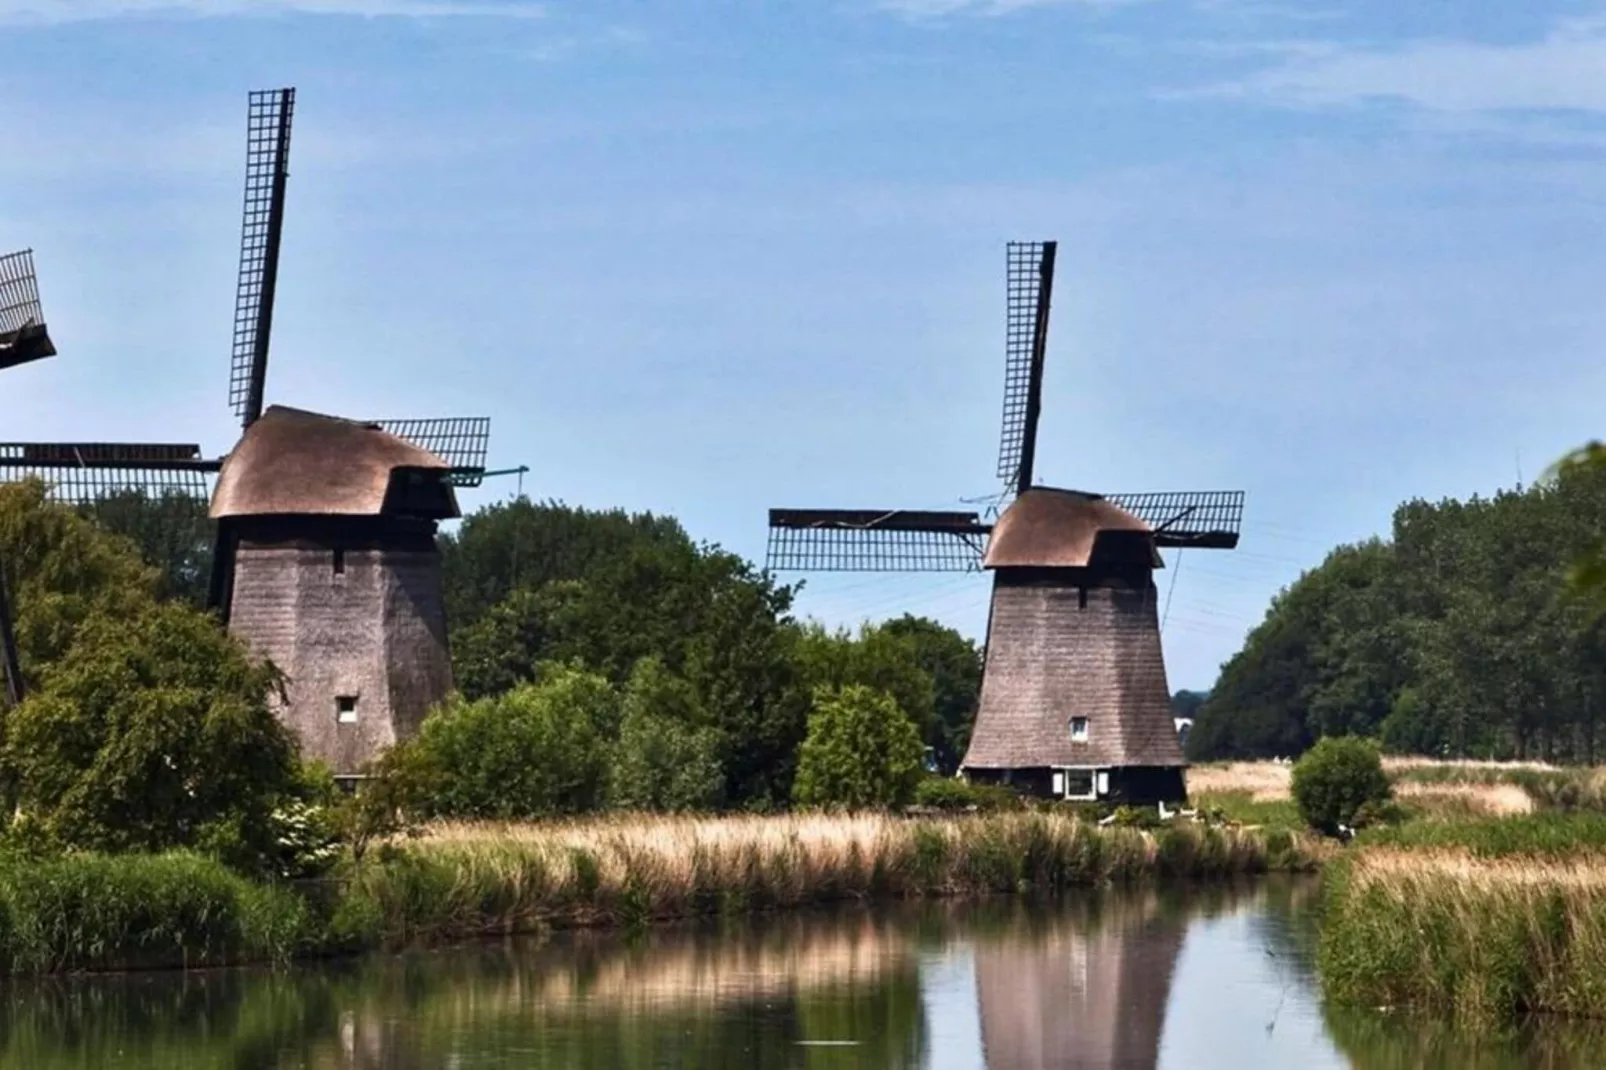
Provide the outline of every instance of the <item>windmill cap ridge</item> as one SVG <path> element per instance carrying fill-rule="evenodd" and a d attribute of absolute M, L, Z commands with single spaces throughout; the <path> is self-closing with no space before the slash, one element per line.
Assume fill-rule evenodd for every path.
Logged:
<path fill-rule="evenodd" d="M 1032 487 L 1021 494 L 1000 516 L 992 530 L 983 563 L 984 568 L 1087 568 L 1117 541 L 1142 536 L 1147 544 L 1147 555 L 1154 567 L 1160 563 L 1153 546 L 1153 528 L 1140 518 L 1098 494 L 1050 487 Z"/>
<path fill-rule="evenodd" d="M 223 463 L 209 513 L 213 518 L 277 515 L 379 516 L 398 512 L 392 490 L 397 478 L 411 473 L 439 481 L 451 468 L 443 459 L 373 424 L 274 404 L 250 425 Z M 443 520 L 460 515 L 451 488 L 442 481 L 443 494 L 433 494 L 429 505 L 420 507 L 418 498 L 406 511 Z"/>

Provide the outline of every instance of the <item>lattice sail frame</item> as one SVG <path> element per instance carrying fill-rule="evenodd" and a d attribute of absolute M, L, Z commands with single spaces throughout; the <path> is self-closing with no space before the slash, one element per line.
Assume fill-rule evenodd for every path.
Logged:
<path fill-rule="evenodd" d="M 766 564 L 768 571 L 875 572 L 980 572 L 991 528 L 974 513 L 901 511 L 771 509 Z M 1238 544 L 1245 495 L 1240 491 L 1209 491 L 1201 492 L 1152 492 L 1103 495 L 1154 528 L 1156 545 L 1163 548 L 1231 549 Z"/>
<path fill-rule="evenodd" d="M 392 419 L 369 421 L 386 431 L 436 455 L 446 462 L 453 470 L 447 480 L 456 486 L 475 487 L 483 482 L 490 430 L 490 419 L 485 417 L 451 417 L 447 418 Z"/>
<path fill-rule="evenodd" d="M 204 502 L 210 501 L 212 483 L 221 463 L 203 458 L 198 445 L 143 443 L 0 443 L 0 483 L 18 482 L 33 476 L 47 483 L 49 500 L 75 506 L 85 506 L 133 492 L 141 492 L 154 499 L 177 493 Z"/>
<path fill-rule="evenodd" d="M 982 523 L 976 513 L 948 512 L 772 509 L 765 568 L 772 571 L 927 572 L 980 572 L 989 526 Z"/>
<path fill-rule="evenodd" d="M 29 361 L 55 355 L 56 351 L 49 338 L 43 316 L 31 249 L 0 256 L 0 369 Z"/>
<path fill-rule="evenodd" d="M 1103 497 L 1136 516 L 1155 529 L 1155 543 L 1163 548 L 1233 549 L 1239 541 L 1245 498 L 1244 491 L 1189 491 L 1185 492 L 1153 492 L 1108 494 Z"/>
<path fill-rule="evenodd" d="M 997 474 L 1006 484 L 1006 495 L 1031 482 L 1037 415 L 1040 409 L 1044 354 L 1056 242 L 1009 242 L 1006 251 L 1006 313 L 1005 380 Z"/>
<path fill-rule="evenodd" d="M 229 400 L 234 413 L 246 427 L 261 414 L 276 281 L 295 94 L 294 88 L 251 91 L 248 106 L 247 161 L 240 261 L 234 321 Z"/>

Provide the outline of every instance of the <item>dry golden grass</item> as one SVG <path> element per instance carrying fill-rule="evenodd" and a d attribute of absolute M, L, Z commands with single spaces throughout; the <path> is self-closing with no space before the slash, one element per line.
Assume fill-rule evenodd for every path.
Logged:
<path fill-rule="evenodd" d="M 1559 772 L 1562 767 L 1542 762 L 1528 761 L 1445 760 L 1416 756 L 1391 756 L 1383 756 L 1382 763 L 1385 771 L 1392 777 L 1404 772 L 1425 769 L 1442 770 L 1449 774 L 1460 772 L 1488 777 L 1523 770 L 1539 772 Z"/>
<path fill-rule="evenodd" d="M 1219 878 L 1274 869 L 1313 869 L 1323 848 L 1303 834 L 1178 823 L 1155 831 L 1126 827 L 1098 827 L 1064 811 L 1000 813 L 948 819 L 906 819 L 877 814 L 698 817 L 628 815 L 533 823 L 440 823 L 382 848 L 374 865 L 362 864 L 352 874 L 350 916 L 372 927 L 367 938 L 389 944 L 562 925 L 586 926 L 845 901 L 1016 893 L 1024 888 L 1052 890 L 1163 877 Z"/>
<path fill-rule="evenodd" d="M 1606 889 L 1606 859 L 1598 855 L 1581 855 L 1573 858 L 1505 857 L 1480 857 L 1463 848 L 1416 849 L 1375 848 L 1358 853 L 1349 874 L 1358 892 L 1377 887 L 1396 899 L 1407 895 L 1421 883 L 1448 880 L 1464 895 L 1497 890 L 1530 889 Z"/>
<path fill-rule="evenodd" d="M 1291 765 L 1268 761 L 1219 763 L 1194 766 L 1187 770 L 1186 777 L 1189 794 L 1229 794 L 1246 793 L 1256 802 L 1272 802 L 1290 798 Z"/>
<path fill-rule="evenodd" d="M 1532 813 L 1535 809 L 1534 801 L 1527 791 L 1515 784 L 1429 783 L 1407 781 L 1395 784 L 1396 797 L 1429 812 L 1443 812 L 1457 816 L 1489 816 L 1500 817 Z"/>
<path fill-rule="evenodd" d="M 1558 773 L 1562 768 L 1539 762 L 1453 761 L 1417 757 L 1385 756 L 1382 763 L 1400 798 L 1432 813 L 1462 816 L 1506 816 L 1533 812 L 1535 805 L 1527 790 L 1505 778 L 1519 772 Z M 1260 804 L 1291 799 L 1292 764 L 1272 761 L 1253 761 L 1204 764 L 1192 767 L 1186 772 L 1189 795 L 1243 795 Z"/>

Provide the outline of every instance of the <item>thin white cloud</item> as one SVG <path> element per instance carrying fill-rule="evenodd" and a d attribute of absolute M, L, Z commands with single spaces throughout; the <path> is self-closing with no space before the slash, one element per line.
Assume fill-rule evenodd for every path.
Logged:
<path fill-rule="evenodd" d="M 1517 110 L 1606 112 L 1606 18 L 1564 22 L 1536 41 L 1508 45 L 1452 40 L 1422 40 L 1395 49 L 1353 48 L 1322 41 L 1283 45 L 1280 63 L 1242 79 L 1179 95 L 1245 98 L 1296 107 L 1327 107 L 1378 101 L 1394 101 L 1433 111 L 1462 113 Z"/>
<path fill-rule="evenodd" d="M 1149 2 L 1152 0 L 879 0 L 877 7 L 883 10 L 912 19 L 936 19 L 952 16 L 1001 16 L 1031 9 L 1054 7 L 1082 7 L 1113 8 Z"/>
<path fill-rule="evenodd" d="M 281 15 L 293 14 L 377 18 L 429 18 L 458 17 L 533 18 L 545 14 L 544 5 L 536 0 L 505 0 L 491 3 L 480 0 L 0 0 L 0 24 L 46 25 L 123 19 L 172 17 L 209 18 Z"/>

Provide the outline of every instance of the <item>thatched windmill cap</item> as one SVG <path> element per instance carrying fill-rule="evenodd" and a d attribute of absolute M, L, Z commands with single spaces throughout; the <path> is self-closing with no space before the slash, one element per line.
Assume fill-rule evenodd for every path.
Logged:
<path fill-rule="evenodd" d="M 223 464 L 210 508 L 212 518 L 279 515 L 363 516 L 406 515 L 443 519 L 460 516 L 452 487 L 442 479 L 450 468 L 443 459 L 373 425 L 282 406 L 271 406 L 252 424 Z"/>
<path fill-rule="evenodd" d="M 1152 540 L 1152 527 L 1139 518 L 1097 494 L 1035 486 L 1022 494 L 1003 512 L 993 528 L 983 563 L 984 568 L 1085 568 L 1091 565 L 1136 560 L 1155 568 L 1163 565 Z"/>

